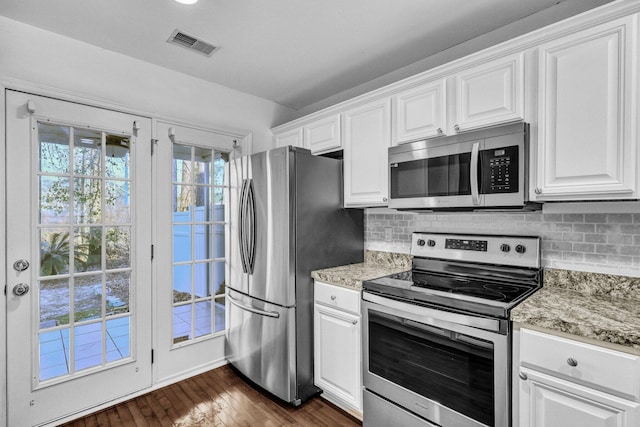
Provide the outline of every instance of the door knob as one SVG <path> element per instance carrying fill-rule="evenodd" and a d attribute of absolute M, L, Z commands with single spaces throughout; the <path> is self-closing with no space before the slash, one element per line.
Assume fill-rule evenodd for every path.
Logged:
<path fill-rule="evenodd" d="M 30 265 L 28 261 L 24 259 L 20 259 L 20 260 L 15 261 L 13 265 L 14 270 L 20 272 L 24 271 L 29 268 L 29 264 Z"/>
<path fill-rule="evenodd" d="M 19 283 L 13 287 L 13 291 L 14 295 L 19 296 L 21 296 L 29 292 L 29 287 L 28 285 L 23 283 Z"/>

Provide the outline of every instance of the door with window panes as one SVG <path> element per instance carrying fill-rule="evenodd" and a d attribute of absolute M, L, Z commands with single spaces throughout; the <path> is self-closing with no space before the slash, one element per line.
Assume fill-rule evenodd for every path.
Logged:
<path fill-rule="evenodd" d="M 156 382 L 167 381 L 176 376 L 207 369 L 224 361 L 224 350 L 226 262 L 227 208 L 225 202 L 227 198 L 227 181 L 224 170 L 233 151 L 233 136 L 157 121 L 157 143 L 153 154 L 156 231 L 154 244 L 155 322 L 154 366 Z"/>
<path fill-rule="evenodd" d="M 149 150 L 151 119 L 9 90 L 6 94 L 7 258 L 7 380 L 8 426 L 30 426 L 52 421 L 149 387 L 152 381 L 151 356 L 151 261 L 149 256 L 151 243 L 151 156 Z"/>

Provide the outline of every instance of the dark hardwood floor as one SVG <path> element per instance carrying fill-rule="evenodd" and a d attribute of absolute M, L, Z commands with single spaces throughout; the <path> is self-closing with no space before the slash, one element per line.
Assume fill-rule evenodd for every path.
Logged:
<path fill-rule="evenodd" d="M 227 365 L 141 396 L 66 424 L 65 427 L 81 427 L 160 426 L 164 427 L 213 426 L 225 427 L 230 426 L 362 426 L 359 421 L 319 397 L 313 398 L 299 407 L 295 408 L 274 399 L 264 392 L 254 389 L 242 379 Z"/>

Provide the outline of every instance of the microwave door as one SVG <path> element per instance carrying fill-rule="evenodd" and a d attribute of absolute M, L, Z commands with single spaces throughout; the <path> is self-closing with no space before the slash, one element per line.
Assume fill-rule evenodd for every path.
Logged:
<path fill-rule="evenodd" d="M 482 148 L 482 141 L 475 141 L 436 147 L 432 147 L 422 150 L 413 151 L 410 156 L 402 156 L 390 157 L 390 198 L 389 207 L 399 209 L 433 209 L 482 206 L 483 197 L 479 192 L 477 153 L 473 157 L 473 146 L 477 146 L 476 153 Z"/>

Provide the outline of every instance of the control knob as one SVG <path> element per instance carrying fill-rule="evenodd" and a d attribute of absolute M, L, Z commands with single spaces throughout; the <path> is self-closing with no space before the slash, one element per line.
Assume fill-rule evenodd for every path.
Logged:
<path fill-rule="evenodd" d="M 422 239 L 418 239 L 416 243 L 417 243 L 418 246 L 424 246 L 425 244 L 425 240 Z"/>
<path fill-rule="evenodd" d="M 519 244 L 515 247 L 515 251 L 520 254 L 524 254 L 526 251 L 526 247 L 523 245 Z"/>
<path fill-rule="evenodd" d="M 434 247 L 436 244 L 437 243 L 433 240 L 429 239 L 427 242 L 427 245 L 430 247 Z"/>
<path fill-rule="evenodd" d="M 509 245 L 503 243 L 502 245 L 501 243 L 500 250 L 503 252 L 509 252 L 511 249 Z"/>

